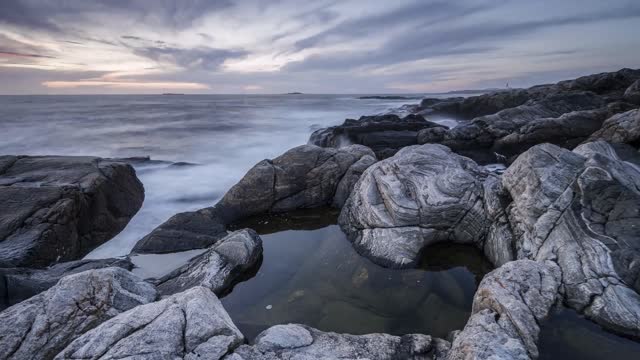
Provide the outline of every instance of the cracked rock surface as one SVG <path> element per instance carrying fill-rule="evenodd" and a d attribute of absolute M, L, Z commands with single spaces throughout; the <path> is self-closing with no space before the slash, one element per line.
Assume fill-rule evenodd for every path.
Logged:
<path fill-rule="evenodd" d="M 548 316 L 551 308 L 557 300 L 561 278 L 559 268 L 552 262 L 544 263 L 528 260 L 516 260 L 508 263 L 486 275 L 480 284 L 474 298 L 471 316 L 464 329 L 455 336 L 448 356 L 448 360 L 477 359 L 536 359 L 538 355 L 537 343 L 541 322 Z"/>
<path fill-rule="evenodd" d="M 184 292 L 179 293 L 160 301 L 136 307 L 113 318 L 79 337 L 57 355 L 55 359 L 121 359 L 126 358 L 142 360 L 147 359 L 206 359 L 215 360 L 221 358 L 244 341 L 244 337 L 233 323 L 216 296 L 209 290 L 203 287 L 195 287 Z"/>
<path fill-rule="evenodd" d="M 292 324 L 274 326 L 259 334 L 254 345 L 242 345 L 224 359 L 227 360 L 267 360 L 290 359 L 302 360 L 323 359 L 375 359 L 380 360 L 403 359 L 444 359 L 450 344 L 446 341 L 425 335 L 413 334 L 401 336 L 394 336 L 387 334 L 354 335 L 325 332 L 303 325 Z"/>
<path fill-rule="evenodd" d="M 259 262 L 262 254 L 262 239 L 251 229 L 234 231 L 212 246 L 204 253 L 193 258 L 186 264 L 157 281 L 157 289 L 163 295 L 178 293 L 194 286 L 204 286 L 220 296 L 232 286 L 242 275 Z"/>
<path fill-rule="evenodd" d="M 612 143 L 622 143 L 629 144 L 636 147 L 640 146 L 640 109 L 635 109 L 611 117 L 605 121 L 600 129 L 592 134 L 587 142 L 602 140 Z"/>
<path fill-rule="evenodd" d="M 36 156 L 0 156 L 0 253 L 0 267 L 15 267 L 20 266 L 43 267 L 59 261 L 76 260 L 121 231 L 141 206 L 144 198 L 144 190 L 131 165 L 92 157 Z"/>
<path fill-rule="evenodd" d="M 85 332 L 94 328 L 103 322 L 125 311 L 154 300 L 157 296 L 153 286 L 141 280 L 126 270 L 119 268 L 108 268 L 97 270 L 91 270 L 64 277 L 53 288 L 0 312 L 0 359 L 23 360 L 51 359 L 66 346 Z"/>

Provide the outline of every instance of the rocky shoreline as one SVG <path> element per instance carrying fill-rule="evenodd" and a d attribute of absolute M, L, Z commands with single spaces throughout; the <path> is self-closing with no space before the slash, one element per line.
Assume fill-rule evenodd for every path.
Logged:
<path fill-rule="evenodd" d="M 203 248 L 204 252 L 160 279 L 141 279 L 130 272 L 134 265 L 127 259 L 79 260 L 90 250 L 110 239 L 123 229 L 143 203 L 144 189 L 126 160 L 73 157 L 1 156 L 0 166 L 0 289 L 6 308 L 0 314 L 0 359 L 288 359 L 534 359 L 539 356 L 538 339 L 552 308 L 565 305 L 612 332 L 640 342 L 640 70 L 624 69 L 553 84 L 496 92 L 464 98 L 425 99 L 404 118 L 394 115 L 367 116 L 312 133 L 309 144 L 296 147 L 273 159 L 260 161 L 212 207 L 173 216 L 138 242 L 131 254 L 159 254 Z M 351 335 L 320 331 L 303 324 L 283 324 L 270 327 L 249 343 L 218 300 L 238 282 L 246 279 L 262 261 L 262 240 L 253 230 L 236 227 L 249 218 L 329 206 L 340 210 L 339 223 L 358 253 L 385 267 L 412 268 L 430 245 L 446 242 L 476 246 L 496 268 L 479 283 L 467 325 L 443 339 L 424 334 L 385 334 Z M 459 125 L 450 129 L 427 119 L 447 115 L 461 120 Z M 508 167 L 501 175 L 483 165 L 498 163 Z"/>

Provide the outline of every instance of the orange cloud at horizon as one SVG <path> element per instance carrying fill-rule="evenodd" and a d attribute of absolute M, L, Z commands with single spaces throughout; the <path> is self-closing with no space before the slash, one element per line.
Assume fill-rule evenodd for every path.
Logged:
<path fill-rule="evenodd" d="M 77 81 L 46 81 L 41 84 L 44 86 L 50 88 L 67 88 L 90 87 L 104 87 L 122 89 L 122 88 L 139 89 L 168 89 L 191 90 L 202 90 L 211 89 L 208 85 L 200 83 L 186 82 L 147 82 L 125 81 L 114 81 L 92 80 L 81 80 Z"/>

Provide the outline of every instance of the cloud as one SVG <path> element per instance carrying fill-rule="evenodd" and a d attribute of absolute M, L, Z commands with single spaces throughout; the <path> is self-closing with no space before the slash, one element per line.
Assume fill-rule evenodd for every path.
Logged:
<path fill-rule="evenodd" d="M 90 80 L 81 80 L 77 81 L 46 81 L 42 83 L 45 87 L 52 88 L 69 88 L 92 87 L 105 87 L 115 89 L 131 89 L 135 90 L 146 89 L 155 89 L 160 90 L 164 89 L 179 90 L 204 90 L 209 89 L 208 85 L 200 83 L 180 82 L 142 82 L 134 80 L 128 81 L 112 81 Z"/>
<path fill-rule="evenodd" d="M 232 58 L 237 58 L 247 56 L 248 52 L 240 50 L 214 49 L 215 48 L 200 47 L 187 49 L 163 46 L 161 47 L 153 47 L 141 47 L 132 49 L 134 54 L 153 60 L 159 63 L 169 64 L 177 66 L 184 69 L 194 69 L 215 70 L 226 60 Z"/>

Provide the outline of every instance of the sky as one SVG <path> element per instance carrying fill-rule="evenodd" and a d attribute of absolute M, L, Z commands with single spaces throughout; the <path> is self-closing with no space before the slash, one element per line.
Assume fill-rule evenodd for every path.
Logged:
<path fill-rule="evenodd" d="M 126 94 L 171 92 L 190 93 L 281 93 L 298 91 L 308 93 L 420 93 L 502 87 L 523 87 L 628 67 L 640 68 L 640 1 L 636 0 L 487 0 L 440 1 L 436 0 L 318 0 L 314 1 L 288 0 L 0 0 L 0 94 Z"/>

